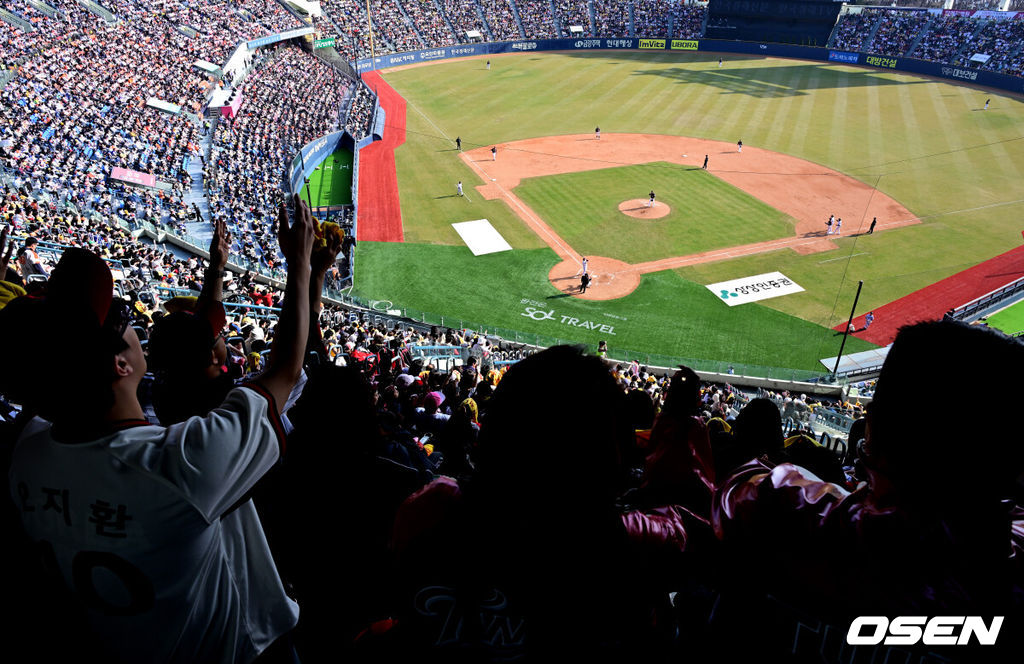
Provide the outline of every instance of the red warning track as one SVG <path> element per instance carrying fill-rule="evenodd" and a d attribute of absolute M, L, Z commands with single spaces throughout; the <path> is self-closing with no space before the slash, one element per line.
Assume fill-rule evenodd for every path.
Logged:
<path fill-rule="evenodd" d="M 363 82 L 377 93 L 380 103 L 386 114 L 386 127 L 383 138 L 362 149 L 359 157 L 357 241 L 403 242 L 403 229 L 399 197 L 394 150 L 406 141 L 406 101 L 383 80 L 377 72 L 368 72 L 363 75 Z"/>
<path fill-rule="evenodd" d="M 969 302 L 1024 276 L 1024 245 L 1009 251 L 885 305 L 874 310 L 875 320 L 869 330 L 863 330 L 864 314 L 854 319 L 854 324 L 858 331 L 855 336 L 879 345 L 887 345 L 893 341 L 900 327 L 922 321 L 940 319 L 948 310 Z M 842 330 L 846 323 L 842 323 L 833 329 Z"/>

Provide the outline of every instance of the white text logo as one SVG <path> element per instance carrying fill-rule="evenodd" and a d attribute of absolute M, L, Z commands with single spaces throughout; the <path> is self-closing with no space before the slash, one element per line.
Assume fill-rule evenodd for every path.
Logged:
<path fill-rule="evenodd" d="M 974 616 L 938 616 L 930 618 L 923 616 L 898 616 L 890 622 L 886 616 L 860 616 L 853 621 L 847 635 L 847 644 L 852 645 L 912 645 L 920 642 L 926 645 L 965 645 L 969 643 L 972 635 L 976 637 L 978 643 L 982 645 L 994 645 L 1003 622 L 1004 616 L 995 616 L 987 627 L 982 617 Z"/>

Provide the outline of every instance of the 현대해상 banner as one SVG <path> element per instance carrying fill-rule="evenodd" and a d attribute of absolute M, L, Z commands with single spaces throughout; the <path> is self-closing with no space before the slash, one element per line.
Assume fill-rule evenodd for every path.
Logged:
<path fill-rule="evenodd" d="M 706 286 L 712 292 L 730 306 L 752 302 L 804 291 L 800 286 L 778 271 L 711 284 Z"/>

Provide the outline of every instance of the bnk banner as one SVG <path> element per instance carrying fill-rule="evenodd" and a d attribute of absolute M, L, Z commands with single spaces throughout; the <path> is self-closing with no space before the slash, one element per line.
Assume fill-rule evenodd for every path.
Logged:
<path fill-rule="evenodd" d="M 772 298 L 805 290 L 780 272 L 773 272 L 707 285 L 706 287 L 730 306 Z"/>

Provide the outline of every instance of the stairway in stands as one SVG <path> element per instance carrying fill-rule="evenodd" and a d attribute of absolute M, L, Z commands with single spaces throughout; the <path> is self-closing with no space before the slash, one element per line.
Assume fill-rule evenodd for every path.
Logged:
<path fill-rule="evenodd" d="M 190 160 L 188 170 L 192 181 L 191 188 L 185 198 L 186 203 L 190 206 L 196 205 L 200 211 L 201 218 L 186 224 L 187 233 L 202 241 L 203 246 L 207 246 L 212 235 L 212 226 L 210 222 L 210 212 L 207 198 L 203 184 L 203 167 L 202 162 L 198 156 Z M 201 138 L 200 149 L 203 161 L 209 158 L 214 133 L 217 120 L 212 120 L 209 133 Z"/>

